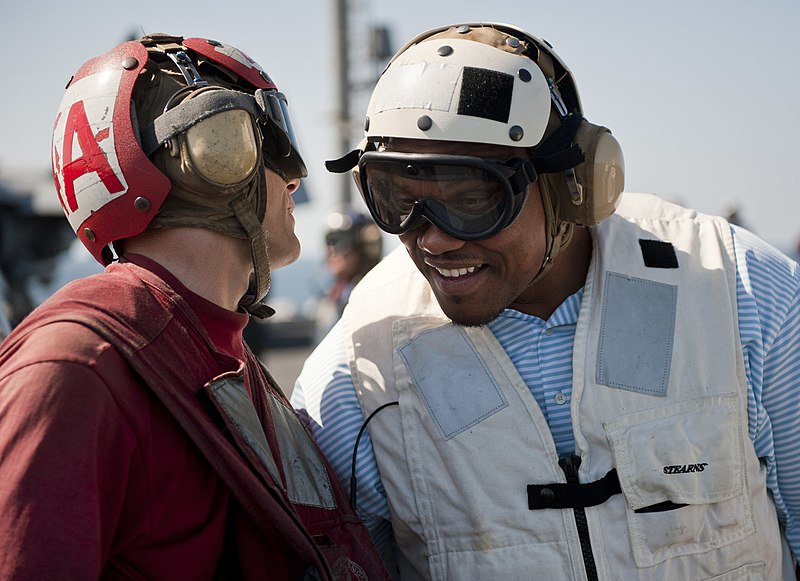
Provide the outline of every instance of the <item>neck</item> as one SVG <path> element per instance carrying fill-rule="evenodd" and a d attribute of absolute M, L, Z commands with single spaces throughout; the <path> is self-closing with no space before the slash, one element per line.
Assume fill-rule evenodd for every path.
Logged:
<path fill-rule="evenodd" d="M 196 228 L 151 229 L 124 242 L 124 252 L 139 254 L 156 261 L 182 282 L 189 290 L 218 305 L 233 311 L 238 310 L 238 302 L 247 290 L 252 263 L 247 242 L 229 237 L 209 230 Z"/>
<path fill-rule="evenodd" d="M 575 227 L 573 237 L 569 244 L 561 250 L 552 266 L 545 275 L 522 293 L 510 307 L 524 313 L 533 315 L 546 321 L 563 301 L 582 287 L 585 283 L 592 255 L 592 242 L 589 230 L 584 227 Z"/>

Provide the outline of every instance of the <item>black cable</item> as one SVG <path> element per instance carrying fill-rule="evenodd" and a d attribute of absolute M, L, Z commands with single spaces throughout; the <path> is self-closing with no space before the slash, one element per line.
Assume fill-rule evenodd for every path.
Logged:
<path fill-rule="evenodd" d="M 399 401 L 395 401 L 383 404 L 374 410 L 366 419 L 362 424 L 358 433 L 354 446 L 352 457 L 351 471 L 350 488 L 350 504 L 353 510 L 356 511 L 356 500 L 357 496 L 356 487 L 357 480 L 356 475 L 356 465 L 358 446 L 363 433 L 367 425 L 378 412 L 390 406 L 399 405 Z"/>

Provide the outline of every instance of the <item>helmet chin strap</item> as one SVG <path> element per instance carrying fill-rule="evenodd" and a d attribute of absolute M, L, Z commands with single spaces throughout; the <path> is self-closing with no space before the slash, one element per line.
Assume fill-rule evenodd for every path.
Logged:
<path fill-rule="evenodd" d="M 248 290 L 240 300 L 238 304 L 252 315 L 261 318 L 266 318 L 274 314 L 274 310 L 262 302 L 266 296 L 270 287 L 271 278 L 270 271 L 268 246 L 264 230 L 253 209 L 251 203 L 244 195 L 239 195 L 231 203 L 231 207 L 246 233 L 250 248 L 254 270 L 249 282 Z"/>
<path fill-rule="evenodd" d="M 539 180 L 539 186 L 545 218 L 545 237 L 546 245 L 544 258 L 538 271 L 529 284 L 531 286 L 540 280 L 550 269 L 559 253 L 568 246 L 572 239 L 574 231 L 574 224 L 563 221 L 557 218 L 557 213 L 550 187 L 543 180 Z"/>

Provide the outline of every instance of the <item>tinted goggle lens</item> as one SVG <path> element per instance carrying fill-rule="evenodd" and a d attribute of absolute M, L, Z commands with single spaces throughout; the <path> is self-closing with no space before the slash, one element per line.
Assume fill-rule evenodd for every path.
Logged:
<path fill-rule="evenodd" d="M 265 104 L 265 113 L 272 125 L 274 133 L 266 135 L 264 141 L 265 155 L 272 166 L 289 179 L 305 177 L 307 172 L 304 162 L 300 154 L 288 107 L 288 102 L 284 94 L 275 90 L 261 91 Z"/>
<path fill-rule="evenodd" d="M 522 204 L 528 185 L 537 179 L 531 163 L 518 159 L 503 163 L 463 156 L 371 152 L 364 154 L 359 162 L 359 168 L 362 190 L 369 209 L 378 225 L 387 232 L 398 234 L 420 227 L 428 220 L 450 235 L 463 240 L 483 239 L 494 235 L 511 222 Z"/>

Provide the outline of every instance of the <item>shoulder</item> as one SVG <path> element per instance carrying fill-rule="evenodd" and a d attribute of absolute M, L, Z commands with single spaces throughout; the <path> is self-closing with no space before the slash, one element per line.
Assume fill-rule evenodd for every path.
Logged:
<path fill-rule="evenodd" d="M 81 405 L 102 408 L 105 413 L 123 413 L 119 401 L 130 400 L 131 393 L 136 393 L 141 381 L 114 344 L 87 326 L 78 322 L 60 319 L 60 302 L 64 296 L 74 300 L 75 293 L 66 288 L 36 309 L 16 328 L 0 346 L 0 397 L 22 397 L 32 403 L 37 399 L 61 406 Z M 83 287 L 82 281 L 76 287 Z"/>
<path fill-rule="evenodd" d="M 341 389 L 353 391 L 353 387 L 345 345 L 345 340 L 341 319 L 332 328 L 307 358 L 299 375 L 292 396 L 292 404 L 297 408 L 307 408 L 313 417 L 318 418 L 322 398 L 326 392 L 330 395 L 330 389 L 337 391 Z"/>
<path fill-rule="evenodd" d="M 780 327 L 787 316 L 797 309 L 800 302 L 800 265 L 768 243 L 748 230 L 737 226 L 731 226 L 735 257 L 740 316 L 748 319 L 755 318 L 762 327 Z"/>
<path fill-rule="evenodd" d="M 745 289 L 754 292 L 763 292 L 769 289 L 780 295 L 796 295 L 800 286 L 800 265 L 776 248 L 748 230 L 739 226 L 731 225 L 731 229 L 734 246 L 737 270 Z"/>
<path fill-rule="evenodd" d="M 693 209 L 682 206 L 653 194 L 626 192 L 621 196 L 618 208 L 612 216 L 627 218 L 669 220 L 693 219 L 703 215 Z"/>
<path fill-rule="evenodd" d="M 749 267 L 749 271 L 759 267 L 775 269 L 774 275 L 796 281 L 800 280 L 800 269 L 798 263 L 752 232 L 740 226 L 731 225 L 731 230 L 734 242 L 737 259 L 745 268 Z"/>

